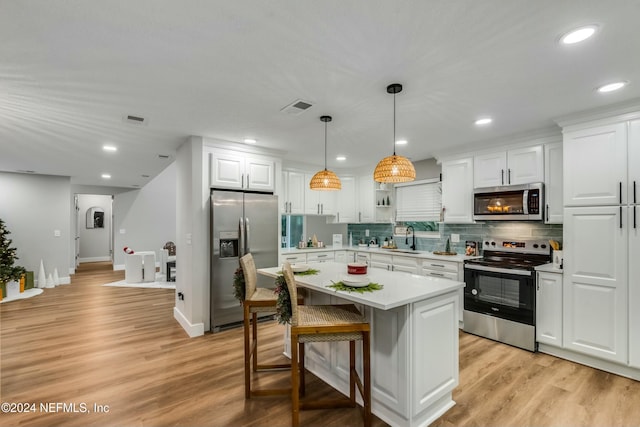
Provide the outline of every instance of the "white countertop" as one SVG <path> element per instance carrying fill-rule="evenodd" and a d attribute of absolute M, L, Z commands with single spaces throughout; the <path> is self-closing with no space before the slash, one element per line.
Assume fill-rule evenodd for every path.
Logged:
<path fill-rule="evenodd" d="M 406 249 L 393 250 L 393 249 L 374 248 L 354 246 L 344 246 L 341 248 L 335 248 L 331 246 L 326 246 L 323 248 L 306 248 L 302 249 L 294 248 L 280 249 L 281 255 L 307 253 L 317 251 L 326 251 L 347 250 L 371 253 L 377 253 L 400 256 L 412 257 L 424 259 L 435 259 L 452 261 L 457 262 L 462 262 L 468 259 L 481 258 L 481 256 L 468 256 L 460 254 L 454 255 L 437 255 L 429 251 L 416 251 L 413 253 L 402 252 Z"/>
<path fill-rule="evenodd" d="M 553 263 L 548 263 L 535 267 L 536 272 L 537 271 L 544 272 L 548 272 L 561 274 L 563 273 L 563 269 L 555 268 Z"/>
<path fill-rule="evenodd" d="M 383 310 L 388 310 L 415 302 L 432 298 L 436 296 L 454 291 L 464 287 L 464 282 L 460 282 L 431 276 L 421 276 L 399 271 L 389 271 L 381 269 L 369 268 L 367 274 L 369 281 L 383 285 L 383 289 L 365 293 L 339 291 L 326 287 L 332 283 L 340 281 L 343 276 L 347 274 L 347 265 L 343 263 L 330 262 L 315 263 L 311 266 L 320 272 L 315 275 L 295 275 L 297 284 L 310 289 L 328 294 L 334 294 L 346 300 Z M 281 267 L 259 268 L 258 273 L 275 278 Z"/>

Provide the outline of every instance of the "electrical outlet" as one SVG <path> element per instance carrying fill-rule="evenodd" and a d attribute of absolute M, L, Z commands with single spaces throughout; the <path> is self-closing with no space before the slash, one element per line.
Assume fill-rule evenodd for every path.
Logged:
<path fill-rule="evenodd" d="M 59 230 L 54 230 L 54 237 L 60 237 L 61 235 L 61 231 Z"/>
<path fill-rule="evenodd" d="M 365 231 L 365 236 L 368 237 L 370 236 L 370 231 L 371 230 L 367 229 Z"/>
<path fill-rule="evenodd" d="M 454 243 L 458 243 L 460 240 L 460 235 L 458 234 L 451 234 L 451 242 Z"/>

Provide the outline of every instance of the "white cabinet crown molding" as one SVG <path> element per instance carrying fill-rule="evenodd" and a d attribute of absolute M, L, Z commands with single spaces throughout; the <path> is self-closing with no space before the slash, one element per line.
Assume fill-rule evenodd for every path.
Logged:
<path fill-rule="evenodd" d="M 579 112 L 560 117 L 554 120 L 562 129 L 563 132 L 608 124 L 636 119 L 640 118 L 640 99 L 637 98 L 631 101 L 610 105 L 604 108 L 598 108 Z"/>

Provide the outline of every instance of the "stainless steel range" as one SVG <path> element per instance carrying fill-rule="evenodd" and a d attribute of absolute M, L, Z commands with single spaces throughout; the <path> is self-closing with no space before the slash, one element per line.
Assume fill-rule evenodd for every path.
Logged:
<path fill-rule="evenodd" d="M 538 240 L 498 238 L 490 238 L 483 241 L 483 258 L 465 261 L 464 269 L 466 286 L 464 292 L 464 331 L 532 351 L 536 351 L 535 330 L 536 278 L 535 267 L 551 262 L 551 251 L 547 240 Z"/>

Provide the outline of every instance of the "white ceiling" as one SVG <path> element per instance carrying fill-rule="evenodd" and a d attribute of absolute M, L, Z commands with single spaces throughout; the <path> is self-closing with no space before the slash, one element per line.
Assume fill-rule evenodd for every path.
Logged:
<path fill-rule="evenodd" d="M 396 151 L 417 161 L 457 146 L 474 146 L 511 135 L 555 127 L 554 118 L 580 111 L 640 99 L 640 40 L 637 30 L 640 19 L 640 1 L 634 0 L 385 0 L 199 0 L 93 0 L 1 0 L 0 11 L 0 170 L 71 176 L 75 184 L 122 186 L 144 185 L 174 160 L 176 150 L 190 134 L 240 143 L 246 137 L 256 137 L 259 146 L 283 151 L 285 160 L 323 164 L 324 125 L 318 116 L 333 115 L 328 127 L 329 169 L 359 168 L 392 153 L 393 144 L 393 96 L 385 92 L 388 83 L 403 83 L 404 89 L 397 97 L 397 136 L 410 142 Z M 566 30 L 590 23 L 600 25 L 596 37 L 576 46 L 560 46 L 556 41 Z M 604 95 L 594 91 L 598 85 L 621 79 L 631 82 L 624 90 Z M 279 110 L 300 98 L 314 105 L 300 115 L 287 115 Z M 494 117 L 494 124 L 480 129 L 472 121 L 485 114 Z M 148 123 L 141 126 L 124 122 L 124 115 L 144 116 Z M 120 148 L 116 154 L 105 154 L 101 148 L 107 142 Z M 334 159 L 338 153 L 348 157 L 343 164 Z M 105 171 L 113 176 L 109 182 L 99 178 Z"/>

